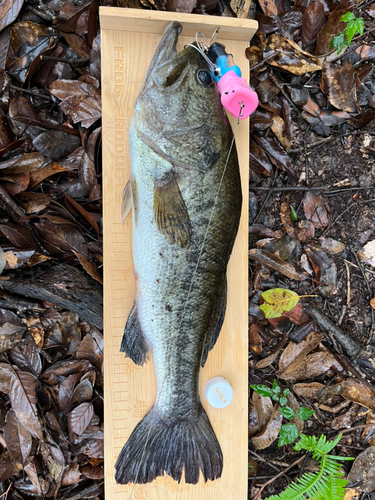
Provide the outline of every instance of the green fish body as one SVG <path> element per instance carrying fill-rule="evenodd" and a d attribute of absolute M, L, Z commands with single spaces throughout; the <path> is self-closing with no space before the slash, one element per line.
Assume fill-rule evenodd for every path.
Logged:
<path fill-rule="evenodd" d="M 177 54 L 175 49 L 181 29 L 180 23 L 172 22 L 167 28 L 156 50 L 137 98 L 130 128 L 131 178 L 124 191 L 123 218 L 132 207 L 133 233 L 133 256 L 137 287 L 135 302 L 125 328 L 121 350 L 137 364 L 143 364 L 152 350 L 157 382 L 157 396 L 153 408 L 137 426 L 122 450 L 116 463 L 116 481 L 120 484 L 149 482 L 166 473 L 179 482 L 184 471 L 186 483 L 198 483 L 200 470 L 205 480 L 213 480 L 221 476 L 223 465 L 221 449 L 198 395 L 199 372 L 218 337 L 224 318 L 226 303 L 226 276 L 227 266 L 239 225 L 242 200 L 239 168 L 235 146 L 231 149 L 233 136 L 205 62 L 196 50 L 188 46 Z"/>

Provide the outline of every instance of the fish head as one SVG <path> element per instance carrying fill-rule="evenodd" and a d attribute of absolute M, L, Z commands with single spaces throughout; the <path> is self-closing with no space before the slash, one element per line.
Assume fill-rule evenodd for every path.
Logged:
<path fill-rule="evenodd" d="M 172 22 L 168 26 L 153 56 L 137 99 L 135 114 L 138 128 L 150 144 L 154 144 L 169 157 L 191 168 L 204 171 L 218 159 L 223 148 L 231 138 L 231 129 L 220 102 L 220 97 L 216 88 L 213 77 L 205 60 L 194 47 L 186 46 L 177 54 L 176 48 L 182 28 L 178 22 Z"/>

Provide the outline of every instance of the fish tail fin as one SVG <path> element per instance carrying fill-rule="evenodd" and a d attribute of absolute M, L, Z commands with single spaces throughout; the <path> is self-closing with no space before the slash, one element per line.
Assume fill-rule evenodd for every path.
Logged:
<path fill-rule="evenodd" d="M 206 413 L 201 404 L 198 412 L 182 420 L 174 421 L 164 418 L 154 407 L 136 427 L 120 453 L 115 465 L 116 471 L 115 478 L 117 483 L 124 484 L 132 483 L 145 484 L 166 473 L 179 483 L 184 472 L 186 483 L 195 484 L 199 481 L 200 469 L 205 481 L 220 478 L 223 466 L 223 459 L 221 449 Z"/>

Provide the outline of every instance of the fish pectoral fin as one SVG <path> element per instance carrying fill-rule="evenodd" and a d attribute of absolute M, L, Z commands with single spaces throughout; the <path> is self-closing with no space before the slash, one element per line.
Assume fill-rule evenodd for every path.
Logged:
<path fill-rule="evenodd" d="M 209 351 L 211 351 L 215 345 L 219 337 L 224 320 L 225 316 L 227 300 L 227 283 L 225 277 L 221 292 L 218 296 L 218 300 L 214 309 L 211 319 L 206 338 L 202 357 L 201 366 L 204 367 L 208 356 Z"/>
<path fill-rule="evenodd" d="M 127 183 L 124 189 L 123 194 L 121 207 L 121 211 L 122 223 L 123 223 L 132 208 L 133 210 L 135 221 L 137 224 L 138 216 L 138 209 L 137 192 L 137 188 L 135 178 L 131 177 Z"/>
<path fill-rule="evenodd" d="M 190 244 L 192 228 L 188 212 L 177 182 L 175 173 L 170 172 L 161 180 L 155 181 L 154 186 L 154 215 L 157 226 L 159 230 L 171 244 L 176 244 L 181 247 L 185 247 Z"/>
<path fill-rule="evenodd" d="M 138 365 L 143 365 L 146 361 L 150 353 L 151 349 L 147 341 L 146 340 L 139 321 L 137 311 L 136 304 L 134 304 L 129 315 L 125 328 L 121 344 L 120 352 L 124 352 L 127 357 L 131 358 L 134 363 Z"/>

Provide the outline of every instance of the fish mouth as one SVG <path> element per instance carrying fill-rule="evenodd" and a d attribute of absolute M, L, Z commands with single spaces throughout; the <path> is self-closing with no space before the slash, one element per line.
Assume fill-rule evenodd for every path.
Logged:
<path fill-rule="evenodd" d="M 182 31 L 182 26 L 178 21 L 174 21 L 169 23 L 155 51 L 147 70 L 145 77 L 144 82 L 142 86 L 141 91 L 145 89 L 148 85 L 151 79 L 152 79 L 152 75 L 155 69 L 161 66 L 165 63 L 173 59 L 176 54 L 176 48 L 178 41 L 179 36 Z"/>

